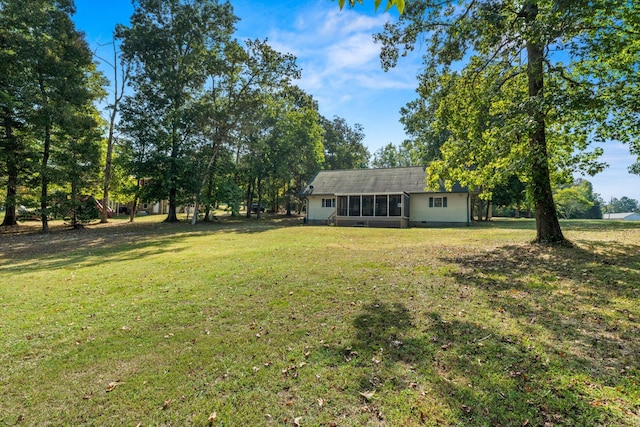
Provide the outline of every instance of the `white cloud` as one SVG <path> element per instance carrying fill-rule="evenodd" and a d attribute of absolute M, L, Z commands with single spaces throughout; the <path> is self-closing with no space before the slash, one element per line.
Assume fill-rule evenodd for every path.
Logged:
<path fill-rule="evenodd" d="M 385 14 L 365 15 L 356 11 L 346 9 L 340 12 L 337 8 L 329 8 L 323 3 L 315 6 L 300 9 L 297 15 L 292 18 L 292 25 L 288 28 L 272 29 L 269 38 L 270 44 L 278 51 L 294 53 L 302 70 L 302 79 L 297 83 L 304 89 L 310 92 L 320 101 L 327 98 L 333 104 L 340 102 L 347 102 L 357 98 L 362 91 L 382 90 L 390 88 L 413 90 L 416 86 L 417 67 L 404 67 L 402 72 L 393 71 L 386 73 L 382 70 L 379 59 L 380 45 L 373 42 L 373 34 L 382 31 L 384 25 L 392 16 Z"/>

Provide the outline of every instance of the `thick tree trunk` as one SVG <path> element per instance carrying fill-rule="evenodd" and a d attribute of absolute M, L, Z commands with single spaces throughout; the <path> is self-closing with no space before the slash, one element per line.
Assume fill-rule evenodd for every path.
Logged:
<path fill-rule="evenodd" d="M 10 168 L 8 173 L 7 192 L 6 200 L 5 205 L 5 216 L 1 225 L 2 226 L 12 226 L 17 225 L 16 197 L 17 195 L 17 167 L 15 173 Z"/>
<path fill-rule="evenodd" d="M 488 200 L 487 203 L 485 219 L 486 222 L 490 221 L 492 217 L 492 204 L 491 200 Z"/>
<path fill-rule="evenodd" d="M 169 192 L 169 209 L 167 217 L 164 222 L 168 222 L 170 223 L 175 222 L 179 222 L 177 215 L 177 205 L 176 201 L 177 191 L 174 185 L 174 188 L 171 188 Z"/>
<path fill-rule="evenodd" d="M 178 183 L 177 177 L 179 172 L 177 164 L 179 147 L 177 129 L 180 127 L 174 122 L 171 140 L 172 140 L 172 145 L 170 159 L 170 163 L 169 194 L 169 208 L 167 217 L 164 222 L 172 223 L 179 222 L 177 216 L 177 191 Z"/>
<path fill-rule="evenodd" d="M 138 203 L 138 196 L 136 195 L 131 205 L 132 206 L 131 210 L 129 214 L 129 223 L 133 223 L 135 219 L 136 212 Z"/>
<path fill-rule="evenodd" d="M 5 201 L 5 216 L 1 225 L 2 226 L 12 226 L 17 224 L 16 205 L 16 201 L 18 182 L 18 168 L 16 160 L 17 152 L 17 146 L 15 138 L 13 134 L 13 129 L 12 120 L 9 113 L 8 108 L 5 108 L 4 120 L 5 134 L 6 140 L 10 146 L 6 160 L 7 166 L 7 193 Z"/>
<path fill-rule="evenodd" d="M 532 190 L 535 208 L 536 229 L 537 233 L 535 242 L 540 243 L 559 243 L 565 241 L 559 222 L 553 198 L 549 170 L 544 113 L 541 106 L 544 90 L 543 67 L 544 55 L 542 46 L 537 41 L 528 40 L 526 45 L 528 60 L 527 74 L 528 82 L 528 93 L 532 108 L 531 113 L 535 129 L 529 133 L 529 141 L 532 163 L 531 167 L 532 181 Z M 527 3 L 525 18 L 528 24 L 534 22 L 538 13 L 537 1 L 531 0 Z"/>

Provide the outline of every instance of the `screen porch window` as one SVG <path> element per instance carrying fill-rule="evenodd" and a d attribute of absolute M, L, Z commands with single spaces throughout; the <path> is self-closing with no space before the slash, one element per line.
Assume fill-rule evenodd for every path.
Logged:
<path fill-rule="evenodd" d="M 365 195 L 363 196 L 362 197 L 362 216 L 373 216 L 374 214 L 374 196 L 372 195 Z"/>
<path fill-rule="evenodd" d="M 388 196 L 386 195 L 376 195 L 375 198 L 375 216 L 387 216 Z"/>
<path fill-rule="evenodd" d="M 360 216 L 361 210 L 361 197 L 359 196 L 349 196 L 349 216 Z"/>
<path fill-rule="evenodd" d="M 337 215 L 340 216 L 347 216 L 348 214 L 348 196 L 339 196 L 337 201 L 338 205 L 337 210 L 338 211 Z"/>
<path fill-rule="evenodd" d="M 389 216 L 401 216 L 402 210 L 402 195 L 390 195 L 389 198 Z"/>

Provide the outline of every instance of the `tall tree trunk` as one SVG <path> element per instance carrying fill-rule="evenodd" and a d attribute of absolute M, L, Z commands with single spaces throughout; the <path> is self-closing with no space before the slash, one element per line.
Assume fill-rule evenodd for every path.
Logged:
<path fill-rule="evenodd" d="M 50 154 L 50 146 L 51 132 L 48 124 L 45 129 L 44 147 L 41 168 L 41 184 L 40 207 L 41 211 L 42 233 L 46 235 L 49 231 L 47 211 L 48 205 L 48 185 L 49 183 L 48 162 Z"/>
<path fill-rule="evenodd" d="M 107 145 L 107 149 L 104 173 L 103 192 L 101 204 L 102 205 L 101 214 L 101 219 L 100 223 L 108 223 L 109 199 L 109 189 L 111 177 L 112 162 L 113 140 L 113 123 L 114 118 L 112 113 L 112 121 L 110 127 Z"/>
<path fill-rule="evenodd" d="M 104 173 L 103 191 L 102 202 L 101 223 L 108 223 L 108 212 L 109 190 L 112 168 L 112 158 L 113 146 L 115 142 L 114 136 L 115 122 L 119 104 L 122 98 L 127 79 L 127 71 L 123 71 L 122 86 L 121 88 L 118 87 L 117 50 L 116 44 L 114 39 L 113 44 L 113 61 L 112 66 L 114 74 L 114 102 L 111 108 L 107 145 L 107 149 Z"/>
<path fill-rule="evenodd" d="M 492 217 L 492 204 L 491 200 L 487 200 L 486 212 L 485 219 L 486 222 L 490 221 Z"/>
<path fill-rule="evenodd" d="M 285 187 L 286 189 L 286 216 L 292 216 L 292 212 L 291 205 L 292 205 L 291 200 L 291 194 L 290 183 L 287 183 Z"/>
<path fill-rule="evenodd" d="M 213 151 L 212 155 L 209 160 L 207 167 L 203 175 L 202 180 L 195 198 L 195 206 L 194 215 L 191 224 L 195 226 L 197 219 L 197 213 L 199 209 L 199 204 L 203 189 L 205 188 L 206 184 L 210 177 L 213 171 L 213 167 L 217 158 L 218 153 L 221 142 L 220 140 L 215 140 L 213 146 Z"/>
<path fill-rule="evenodd" d="M 178 160 L 178 149 L 179 151 L 178 135 L 177 131 L 178 127 L 174 122 L 172 136 L 172 144 L 170 160 L 170 166 L 169 170 L 170 174 L 169 181 L 169 209 L 167 217 L 164 222 L 170 222 L 168 223 L 178 222 L 177 213 L 177 188 L 178 184 L 177 180 L 178 168 L 177 164 Z"/>
<path fill-rule="evenodd" d="M 252 199 L 252 187 L 254 181 L 252 177 L 249 181 L 247 188 L 246 203 L 246 217 L 249 218 L 251 217 Z"/>
<path fill-rule="evenodd" d="M 257 179 L 257 195 L 258 199 L 257 204 L 257 209 L 256 215 L 257 219 L 262 219 L 262 193 L 263 181 L 259 176 Z"/>
<path fill-rule="evenodd" d="M 13 133 L 13 122 L 8 108 L 5 107 L 4 116 L 5 138 L 9 146 L 7 152 L 7 193 L 5 201 L 5 216 L 1 226 L 12 226 L 17 224 L 16 205 L 17 188 L 18 184 L 17 143 Z"/>
<path fill-rule="evenodd" d="M 41 175 L 41 187 L 40 204 L 42 228 L 42 234 L 48 234 L 49 230 L 47 211 L 48 205 L 48 187 L 49 181 L 48 162 L 50 154 L 51 136 L 51 129 L 50 118 L 47 116 L 47 122 L 44 127 L 43 153 L 40 173 Z M 39 76 L 39 87 L 42 98 L 42 103 L 45 110 L 48 110 L 48 95 L 47 97 L 43 76 Z"/>
<path fill-rule="evenodd" d="M 542 101 L 544 90 L 543 67 L 544 56 L 543 49 L 539 42 L 529 39 L 526 46 L 528 59 L 527 75 L 528 81 L 528 95 L 533 109 L 531 113 L 535 128 L 529 135 L 529 143 L 531 150 L 532 163 L 531 167 L 532 179 L 532 190 L 535 207 L 536 229 L 537 233 L 536 238 L 536 243 L 559 243 L 565 241 L 559 222 L 553 198 L 549 171 L 545 124 L 545 116 L 540 105 Z M 538 13 L 537 0 L 529 0 L 526 6 L 525 20 L 530 24 L 535 21 Z"/>
<path fill-rule="evenodd" d="M 209 178 L 207 186 L 207 200 L 211 201 L 213 198 L 213 177 L 209 175 Z M 208 222 L 211 221 L 211 203 L 207 203 L 206 207 L 205 208 L 205 214 L 203 220 L 204 222 Z"/>
<path fill-rule="evenodd" d="M 169 191 L 169 208 L 167 216 L 164 222 L 179 222 L 177 216 L 177 205 L 176 201 L 177 195 L 177 190 L 174 185 Z"/>
<path fill-rule="evenodd" d="M 70 205 L 72 210 L 71 211 L 72 216 L 71 217 L 71 225 L 73 229 L 79 228 L 78 223 L 78 211 L 80 208 L 79 199 L 77 193 L 77 188 L 76 184 L 73 180 L 71 183 L 71 192 L 70 201 L 71 201 Z"/>
<path fill-rule="evenodd" d="M 136 212 L 138 203 L 138 197 L 137 193 L 134 197 L 134 199 L 131 206 L 131 210 L 129 214 L 129 223 L 133 223 L 135 219 Z"/>

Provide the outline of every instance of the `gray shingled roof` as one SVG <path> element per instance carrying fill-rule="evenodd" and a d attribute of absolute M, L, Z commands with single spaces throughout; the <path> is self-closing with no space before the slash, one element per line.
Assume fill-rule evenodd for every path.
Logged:
<path fill-rule="evenodd" d="M 309 183 L 301 194 L 303 197 L 311 195 L 362 194 L 387 193 L 425 193 L 425 185 L 426 175 L 424 166 L 412 167 L 380 169 L 332 170 L 320 171 Z M 456 184 L 452 192 L 467 192 L 464 188 Z M 440 192 L 446 191 L 442 185 Z"/>

